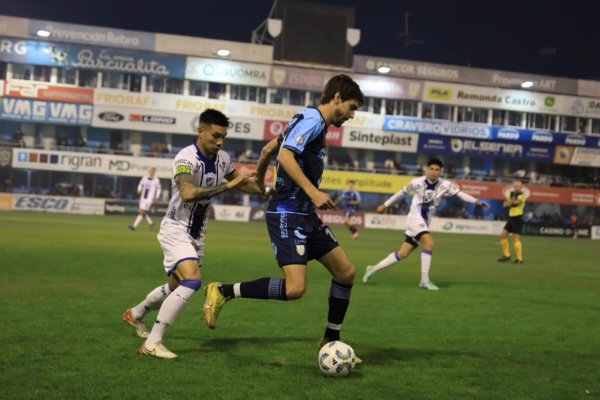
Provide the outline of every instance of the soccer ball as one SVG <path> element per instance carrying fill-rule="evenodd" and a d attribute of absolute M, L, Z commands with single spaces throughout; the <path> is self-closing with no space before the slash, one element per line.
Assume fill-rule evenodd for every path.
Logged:
<path fill-rule="evenodd" d="M 318 358 L 319 368 L 325 376 L 334 377 L 347 377 L 351 372 L 355 365 L 355 354 L 353 349 L 347 344 L 340 341 L 333 341 L 326 344 L 320 349 Z"/>

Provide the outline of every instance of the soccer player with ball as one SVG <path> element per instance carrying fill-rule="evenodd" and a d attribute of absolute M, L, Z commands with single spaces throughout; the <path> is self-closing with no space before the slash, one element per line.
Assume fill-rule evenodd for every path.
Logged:
<path fill-rule="evenodd" d="M 428 161 L 426 175 L 412 180 L 408 185 L 377 207 L 377 213 L 384 213 L 387 208 L 395 202 L 414 191 L 412 203 L 406 220 L 407 228 L 405 232 L 405 241 L 399 250 L 393 252 L 373 266 L 367 266 L 362 282 L 367 283 L 377 271 L 390 267 L 408 256 L 422 243 L 423 248 L 421 255 L 421 276 L 420 287 L 429 290 L 440 290 L 437 286 L 430 281 L 429 273 L 431 265 L 434 242 L 428 227 L 435 210 L 443 197 L 457 196 L 464 201 L 488 208 L 488 204 L 480 201 L 472 196 L 462 192 L 449 181 L 440 178 L 443 166 L 443 162 L 435 158 Z"/>
<path fill-rule="evenodd" d="M 340 339 L 340 331 L 349 303 L 356 271 L 327 225 L 322 222 L 316 213 L 317 209 L 327 210 L 335 208 L 335 203 L 328 194 L 318 189 L 323 173 L 327 129 L 329 125 L 340 126 L 354 115 L 363 102 L 363 94 L 358 85 L 348 75 L 340 74 L 330 79 L 324 89 L 319 106 L 305 108 L 293 117 L 285 131 L 276 139 L 267 144 L 259 161 L 257 182 L 263 182 L 260 171 L 277 152 L 278 165 L 275 192 L 271 198 L 267 211 L 267 225 L 276 259 L 283 273 L 283 278 L 266 277 L 251 281 L 231 284 L 211 283 L 206 287 L 205 318 L 209 328 L 215 328 L 218 315 L 225 302 L 237 298 L 248 298 L 270 300 L 296 300 L 304 295 L 307 285 L 307 263 L 316 258 L 332 275 L 328 301 L 329 307 L 327 322 L 321 345 Z"/>

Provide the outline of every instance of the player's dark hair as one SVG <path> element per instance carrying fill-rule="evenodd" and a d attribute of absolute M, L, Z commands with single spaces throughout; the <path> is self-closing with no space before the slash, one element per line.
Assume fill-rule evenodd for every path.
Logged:
<path fill-rule="evenodd" d="M 443 168 L 443 162 L 440 160 L 436 158 L 433 158 L 428 161 L 427 166 L 436 165 L 440 167 L 441 168 Z"/>
<path fill-rule="evenodd" d="M 200 124 L 217 125 L 217 126 L 228 127 L 229 125 L 229 119 L 226 115 L 219 111 L 214 109 L 207 109 L 200 114 Z"/>
<path fill-rule="evenodd" d="M 358 84 L 347 75 L 343 74 L 339 74 L 331 78 L 327 83 L 322 93 L 320 104 L 323 105 L 329 103 L 335 96 L 335 94 L 339 92 L 342 101 L 351 100 L 356 100 L 359 104 L 359 106 L 363 104 L 364 96 Z"/>
<path fill-rule="evenodd" d="M 350 184 L 354 184 L 357 183 L 353 180 L 348 180 L 347 183 Z"/>

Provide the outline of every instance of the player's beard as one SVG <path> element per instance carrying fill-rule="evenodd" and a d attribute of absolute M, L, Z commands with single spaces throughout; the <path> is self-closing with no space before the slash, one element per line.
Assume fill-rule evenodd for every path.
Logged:
<path fill-rule="evenodd" d="M 332 123 L 335 126 L 339 128 L 343 125 L 343 123 L 348 119 L 340 115 L 340 117 L 335 119 Z"/>

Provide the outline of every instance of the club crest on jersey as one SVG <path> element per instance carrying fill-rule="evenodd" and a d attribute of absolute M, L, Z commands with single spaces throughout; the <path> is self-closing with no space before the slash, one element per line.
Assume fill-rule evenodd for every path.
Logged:
<path fill-rule="evenodd" d="M 297 252 L 300 256 L 304 256 L 305 252 L 305 245 L 296 245 L 296 250 Z"/>
<path fill-rule="evenodd" d="M 304 138 L 303 136 L 299 136 L 295 138 L 297 145 L 302 145 L 304 142 Z"/>
<path fill-rule="evenodd" d="M 429 190 L 429 189 L 425 191 L 424 198 L 424 202 L 428 203 L 434 200 L 435 195 L 435 191 L 433 190 Z"/>
<path fill-rule="evenodd" d="M 214 176 L 206 176 L 205 181 L 205 185 L 208 186 L 213 186 L 214 182 L 215 184 L 216 177 Z"/>

